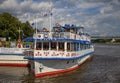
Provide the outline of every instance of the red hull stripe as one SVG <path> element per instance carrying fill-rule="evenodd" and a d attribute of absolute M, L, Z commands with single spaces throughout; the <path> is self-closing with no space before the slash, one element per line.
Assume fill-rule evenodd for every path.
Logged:
<path fill-rule="evenodd" d="M 0 66 L 4 66 L 17 67 L 28 67 L 30 65 L 26 63 L 27 64 L 24 64 L 20 63 L 22 64 L 18 63 L 0 63 Z"/>
<path fill-rule="evenodd" d="M 78 68 L 84 63 L 91 58 L 93 57 L 91 56 L 86 60 L 82 63 L 82 64 L 75 67 L 62 70 L 55 71 L 43 73 L 37 74 L 35 74 L 35 77 L 37 78 L 40 77 L 38 78 L 42 77 L 49 76 L 62 73 L 68 72 L 74 70 Z"/>
<path fill-rule="evenodd" d="M 77 66 L 73 68 L 69 68 L 67 69 L 61 70 L 50 72 L 43 73 L 37 74 L 35 76 L 36 78 L 41 77 L 53 75 L 62 73 L 71 71 L 76 69 L 80 67 L 81 66 Z"/>

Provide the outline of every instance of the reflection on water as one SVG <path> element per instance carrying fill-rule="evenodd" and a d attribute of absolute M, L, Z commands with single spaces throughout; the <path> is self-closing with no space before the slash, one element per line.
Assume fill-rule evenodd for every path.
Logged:
<path fill-rule="evenodd" d="M 120 49 L 120 45 L 95 45 L 95 49 L 94 58 L 90 61 L 89 61 L 83 65 L 78 69 L 74 71 L 58 75 L 48 77 L 40 78 L 35 79 L 33 76 L 28 73 L 28 68 L 6 67 L 0 67 L 0 83 L 120 83 Z"/>

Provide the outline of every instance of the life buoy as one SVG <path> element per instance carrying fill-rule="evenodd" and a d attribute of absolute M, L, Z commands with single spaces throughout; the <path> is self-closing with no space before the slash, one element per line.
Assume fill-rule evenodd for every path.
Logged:
<path fill-rule="evenodd" d="M 17 46 L 18 48 L 22 48 L 23 47 L 21 43 L 18 43 Z"/>
<path fill-rule="evenodd" d="M 41 38 L 41 35 L 38 35 L 39 38 Z"/>
<path fill-rule="evenodd" d="M 38 53 L 37 51 L 36 56 L 41 56 L 42 55 L 39 51 Z"/>
<path fill-rule="evenodd" d="M 21 45 L 19 44 L 16 46 L 19 48 L 21 48 Z"/>
<path fill-rule="evenodd" d="M 48 56 L 49 52 L 44 52 L 44 55 L 47 56 Z"/>
<path fill-rule="evenodd" d="M 63 52 L 60 53 L 63 57 L 64 53 Z"/>
<path fill-rule="evenodd" d="M 38 52 L 38 56 L 40 56 L 40 52 Z"/>
<path fill-rule="evenodd" d="M 48 34 L 44 34 L 44 37 L 47 38 L 48 38 Z"/>
<path fill-rule="evenodd" d="M 66 57 L 67 55 L 67 57 L 70 56 L 70 53 L 67 53 Z"/>
<path fill-rule="evenodd" d="M 53 56 L 55 56 L 56 55 L 54 51 L 52 55 Z"/>

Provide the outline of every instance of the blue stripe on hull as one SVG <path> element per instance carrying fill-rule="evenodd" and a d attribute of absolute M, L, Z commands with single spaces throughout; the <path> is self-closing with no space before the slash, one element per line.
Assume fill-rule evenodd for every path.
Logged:
<path fill-rule="evenodd" d="M 7 54 L 3 53 L 5 54 L 0 53 L 0 56 L 4 56 L 2 55 L 7 56 L 24 56 L 24 54 Z"/>

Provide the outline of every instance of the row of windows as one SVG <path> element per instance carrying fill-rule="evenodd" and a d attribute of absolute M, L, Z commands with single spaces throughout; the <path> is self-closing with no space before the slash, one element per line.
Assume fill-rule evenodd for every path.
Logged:
<path fill-rule="evenodd" d="M 77 51 L 91 48 L 91 45 L 89 44 L 83 44 L 77 43 L 67 42 L 66 47 L 65 49 L 65 42 L 42 42 L 44 43 L 40 42 L 37 42 L 36 49 L 41 50 L 43 47 L 43 50 L 52 50 L 65 51 L 65 50 L 68 51 Z"/>

